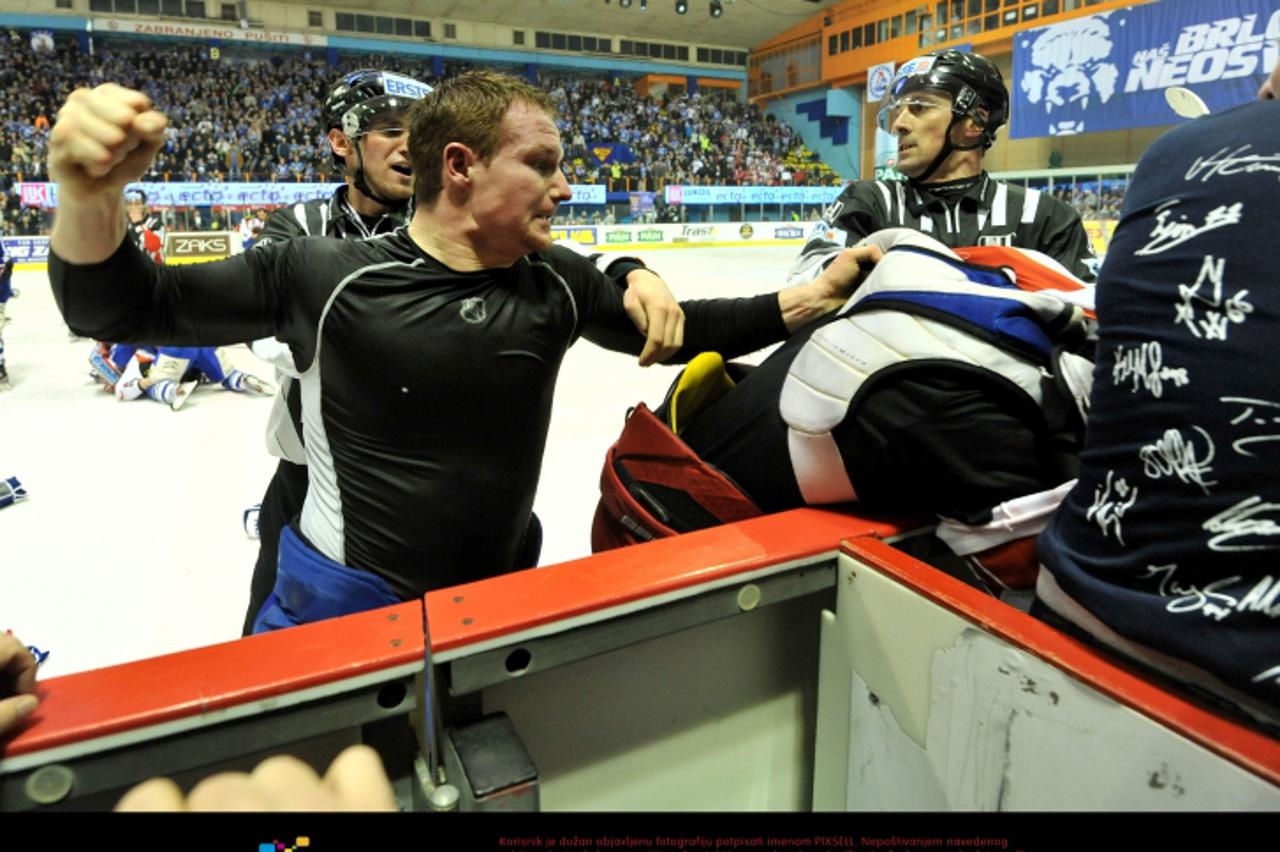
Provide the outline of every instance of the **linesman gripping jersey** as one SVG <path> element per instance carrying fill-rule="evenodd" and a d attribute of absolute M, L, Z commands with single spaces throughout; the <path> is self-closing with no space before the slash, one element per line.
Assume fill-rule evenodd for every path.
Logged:
<path fill-rule="evenodd" d="M 809 237 L 789 276 L 791 284 L 812 280 L 843 250 L 877 231 L 892 227 L 904 227 L 922 231 L 950 248 L 980 245 L 995 245 L 1035 249 L 1053 257 L 1082 280 L 1093 281 L 1096 260 L 1079 217 L 1075 210 L 1050 194 L 994 180 L 985 171 L 976 177 L 946 185 L 925 185 L 912 180 L 881 180 L 852 182 L 826 210 L 822 221 Z"/>
<path fill-rule="evenodd" d="M 982 157 L 1008 116 L 1008 94 L 999 71 L 989 60 L 975 54 L 949 50 L 913 59 L 899 69 L 879 113 L 880 127 L 898 137 L 898 167 L 908 179 L 852 182 L 829 207 L 802 250 L 789 276 L 792 284 L 813 280 L 843 249 L 885 228 L 905 227 L 923 232 L 950 248 L 981 245 L 996 245 L 1038 250 L 1054 258 L 1081 280 L 1093 281 L 1096 259 L 1076 210 L 1050 194 L 994 180 L 982 168 Z"/>

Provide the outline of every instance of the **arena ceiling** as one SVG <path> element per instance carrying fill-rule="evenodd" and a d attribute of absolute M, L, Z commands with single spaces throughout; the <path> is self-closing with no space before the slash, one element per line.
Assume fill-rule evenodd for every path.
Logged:
<path fill-rule="evenodd" d="M 299 3 L 312 8 L 322 5 L 377 14 L 501 24 L 517 28 L 600 35 L 623 34 L 637 38 L 749 49 L 793 26 L 840 0 L 721 0 L 724 14 L 715 20 L 709 16 L 710 0 L 687 0 L 687 14 L 681 15 L 675 11 L 676 0 L 631 0 L 628 8 L 621 5 L 629 0 L 324 0 Z"/>

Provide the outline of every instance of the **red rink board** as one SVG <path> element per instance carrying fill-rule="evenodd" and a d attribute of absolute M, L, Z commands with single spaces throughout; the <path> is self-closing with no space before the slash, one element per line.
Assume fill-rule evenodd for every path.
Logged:
<path fill-rule="evenodd" d="M 835 511 L 809 508 L 794 510 L 601 553 L 586 558 L 440 590 L 426 595 L 433 652 L 438 653 L 574 617 L 693 587 L 736 575 L 836 551 L 844 539 L 868 536 L 883 538 L 926 525 L 869 515 L 859 516 Z"/>
<path fill-rule="evenodd" d="M 11 757 L 107 736 L 283 695 L 424 659 L 421 603 L 409 602 L 397 606 L 140 661 L 50 679 L 37 684 L 40 705 L 20 734 L 4 747 L 0 755 Z"/>
<path fill-rule="evenodd" d="M 40 707 L 0 756 L 12 757 L 122 733 L 267 699 L 424 659 L 422 603 L 411 603 L 150 659 L 39 682 Z M 843 538 L 899 533 L 901 525 L 827 510 L 802 509 L 478 582 L 435 592 L 427 595 L 434 653 L 777 564 L 837 550 Z"/>

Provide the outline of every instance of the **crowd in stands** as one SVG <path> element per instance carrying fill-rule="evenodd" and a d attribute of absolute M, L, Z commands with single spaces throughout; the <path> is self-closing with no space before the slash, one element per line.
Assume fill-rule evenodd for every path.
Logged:
<path fill-rule="evenodd" d="M 151 180 L 337 181 L 319 121 L 320 103 L 329 85 L 342 72 L 372 65 L 435 83 L 431 60 L 389 55 L 343 55 L 337 68 L 310 51 L 253 51 L 225 49 L 214 59 L 207 45 L 96 38 L 92 52 L 84 50 L 76 37 L 58 35 L 35 50 L 29 33 L 10 29 L 0 40 L 0 162 L 9 165 L 0 176 L 0 230 L 12 234 L 40 234 L 48 225 L 41 210 L 24 207 L 14 188 L 15 180 L 44 181 L 47 141 L 57 104 L 75 87 L 113 81 L 145 91 L 172 120 L 168 140 L 147 177 Z M 625 81 L 555 77 L 543 81 L 560 109 L 558 123 L 566 148 L 566 171 L 571 183 L 604 184 L 609 190 L 658 192 L 667 184 L 755 185 L 838 185 L 841 179 L 812 152 L 790 126 L 718 89 L 689 92 L 674 88 L 644 98 Z M 1117 218 L 1124 189 L 1113 181 L 1056 186 L 1053 192 L 1088 218 Z M 658 209 L 641 218 L 678 222 L 679 212 Z M 458 73 L 466 66 L 450 63 L 444 73 Z M 600 211 L 594 218 L 612 217 L 612 211 Z"/>
<path fill-rule="evenodd" d="M 434 82 L 430 58 L 360 54 L 343 56 L 338 67 L 310 51 L 257 51 L 224 47 L 215 58 L 208 45 L 96 38 L 90 52 L 75 37 L 59 34 L 34 49 L 30 33 L 10 29 L 0 40 L 0 161 L 9 164 L 3 189 L 8 195 L 15 180 L 44 181 L 47 141 L 56 108 L 74 88 L 112 81 L 146 92 L 172 120 L 167 142 L 146 178 L 154 180 L 336 181 L 318 115 L 325 91 L 340 73 L 360 67 L 378 67 Z M 656 191 L 668 183 L 736 185 L 838 184 L 840 179 L 807 148 L 789 126 L 735 100 L 732 94 L 705 91 L 641 98 L 629 83 L 559 78 L 545 82 L 561 108 L 569 178 L 574 183 L 606 183 L 611 189 Z M 6 200 L 4 230 L 20 233 L 39 226 L 39 218 Z M 627 161 L 603 163 L 592 149 L 622 145 L 632 154 Z M 445 73 L 464 71 L 464 66 L 450 62 Z"/>
<path fill-rule="evenodd" d="M 1076 209 L 1083 219 L 1118 219 L 1124 195 L 1124 182 L 1109 180 L 1100 186 L 1095 182 L 1087 182 L 1053 187 L 1053 194 Z"/>
<path fill-rule="evenodd" d="M 18 31 L 0 41 L 0 89 L 5 95 L 0 107 L 0 154 L 24 180 L 44 180 L 46 142 L 54 109 L 76 87 L 111 81 L 146 92 L 171 119 L 167 143 L 155 159 L 149 180 L 334 180 L 319 118 L 322 97 L 339 73 L 373 63 L 381 67 L 402 66 L 383 57 L 347 57 L 337 69 L 309 52 L 279 52 L 249 56 L 211 58 L 209 46 L 98 40 L 91 56 L 73 39 L 57 38 L 52 51 L 36 53 Z M 400 68 L 430 83 L 429 67 Z"/>
<path fill-rule="evenodd" d="M 0 230 L 13 234 L 40 234 L 47 224 L 40 210 L 24 207 L 14 191 L 15 180 L 44 181 L 47 141 L 57 104 L 75 87 L 113 81 L 145 91 L 172 119 L 168 140 L 147 177 L 151 180 L 337 181 L 319 121 L 320 101 L 339 73 L 371 65 L 435 83 L 431 59 L 379 54 L 343 55 L 336 69 L 321 55 L 301 50 L 258 51 L 226 49 L 215 59 L 207 45 L 97 38 L 90 53 L 75 37 L 58 35 L 35 50 L 29 33 L 11 29 L 0 38 L 0 162 L 9 165 L 0 176 Z M 789 125 L 722 90 L 704 88 L 693 93 L 674 88 L 644 98 L 626 81 L 554 77 L 543 81 L 560 109 L 558 122 L 566 149 L 566 172 L 571 183 L 604 184 L 609 190 L 658 192 L 667 184 L 753 185 L 838 185 L 841 179 L 812 152 Z M 1124 188 L 1111 181 L 1056 186 L 1053 192 L 1088 218 L 1117 218 Z M 459 73 L 466 66 L 450 62 L 444 73 Z M 660 209 L 650 217 L 669 222 Z"/>
<path fill-rule="evenodd" d="M 713 89 L 643 97 L 630 85 L 614 81 L 556 78 L 546 82 L 559 110 L 558 126 L 565 141 L 567 169 L 571 183 L 604 183 L 612 190 L 653 190 L 669 183 L 685 185 L 706 184 L 726 186 L 837 185 L 840 178 L 806 147 L 790 126 L 760 112 L 757 106 L 738 102 L 731 94 Z M 611 150 L 608 162 L 601 162 L 593 148 L 620 147 L 625 151 L 623 162 Z"/>

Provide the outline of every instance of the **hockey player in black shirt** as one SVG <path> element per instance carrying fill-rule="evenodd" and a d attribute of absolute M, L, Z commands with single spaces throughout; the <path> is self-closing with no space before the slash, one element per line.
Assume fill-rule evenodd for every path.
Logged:
<path fill-rule="evenodd" d="M 324 236 L 342 239 L 362 239 L 387 234 L 407 223 L 412 212 L 412 168 L 408 153 L 408 108 L 431 88 L 409 77 L 365 68 L 343 76 L 330 88 L 321 110 L 334 163 L 343 170 L 345 181 L 330 197 L 299 203 L 273 211 L 254 246 L 261 246 L 300 236 Z M 254 351 L 277 365 L 281 389 L 270 418 L 267 437 L 268 449 L 281 460 L 261 503 L 246 512 L 246 529 L 256 529 L 260 540 L 243 631 L 251 634 L 254 620 L 274 586 L 280 534 L 286 524 L 301 513 L 308 483 L 302 432 L 300 385 L 289 377 L 295 370 L 286 347 L 273 339 L 254 342 Z M 533 514 L 516 567 L 531 567 L 536 561 L 540 543 L 540 524 Z M 679 327 L 678 315 L 674 320 L 673 331 Z"/>
<path fill-rule="evenodd" d="M 61 203 L 51 239 L 50 273 L 56 300 L 71 326 L 104 337 L 208 345 L 272 335 L 288 345 L 300 376 L 309 483 L 301 518 L 282 535 L 279 573 L 272 597 L 257 618 L 259 630 L 344 614 L 418 596 L 424 591 L 511 571 L 527 525 L 537 483 L 558 367 L 568 346 L 582 335 L 608 348 L 636 353 L 646 346 L 617 286 L 586 259 L 551 246 L 551 215 L 571 194 L 560 166 L 563 152 L 548 95 L 513 78 L 478 72 L 451 79 L 414 106 L 409 151 L 415 178 L 415 212 L 407 228 L 365 241 L 302 239 L 270 244 L 222 262 L 163 269 L 146 262 L 125 239 L 119 189 L 145 170 L 162 139 L 166 121 L 142 94 L 109 84 L 71 94 L 50 141 L 50 174 L 60 183 Z M 684 303 L 684 345 L 672 360 L 712 348 L 731 356 L 767 345 L 845 302 L 869 253 L 857 248 L 845 253 L 812 283 L 757 298 Z M 660 345 L 667 317 L 648 317 Z"/>
<path fill-rule="evenodd" d="M 1009 95 L 998 68 L 984 57 L 952 49 L 917 57 L 901 66 L 887 91 L 878 116 L 880 127 L 898 138 L 897 169 L 909 179 L 853 181 L 830 206 L 804 246 L 791 271 L 792 284 L 813 279 L 844 247 L 854 245 L 870 234 L 886 228 L 905 227 L 924 232 L 948 247 L 999 245 L 1038 250 L 1054 258 L 1080 279 L 1092 282 L 1096 260 L 1077 212 L 1048 193 L 994 180 L 983 170 L 982 158 L 1008 117 Z"/>

